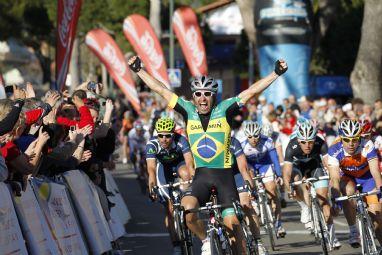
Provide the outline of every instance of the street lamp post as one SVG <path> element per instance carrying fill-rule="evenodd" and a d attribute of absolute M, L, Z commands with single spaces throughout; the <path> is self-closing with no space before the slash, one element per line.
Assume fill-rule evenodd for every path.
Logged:
<path fill-rule="evenodd" d="M 169 34 L 170 32 L 169 39 L 169 61 L 170 65 L 169 66 L 171 69 L 174 68 L 174 36 L 172 24 L 172 20 L 174 9 L 174 0 L 170 0 L 169 5 L 170 3 L 169 18 Z"/>

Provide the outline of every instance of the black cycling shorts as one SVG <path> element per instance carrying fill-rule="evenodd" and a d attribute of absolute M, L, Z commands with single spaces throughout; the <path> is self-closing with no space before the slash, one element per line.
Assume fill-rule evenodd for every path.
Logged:
<path fill-rule="evenodd" d="M 218 203 L 223 205 L 228 204 L 232 204 L 232 200 L 239 201 L 239 198 L 236 187 L 232 169 L 219 169 L 197 168 L 195 174 L 191 187 L 191 191 L 186 193 L 185 196 L 188 195 L 196 197 L 198 201 L 200 206 L 204 206 L 208 202 L 210 201 L 210 192 L 212 187 L 215 186 L 217 190 Z"/>

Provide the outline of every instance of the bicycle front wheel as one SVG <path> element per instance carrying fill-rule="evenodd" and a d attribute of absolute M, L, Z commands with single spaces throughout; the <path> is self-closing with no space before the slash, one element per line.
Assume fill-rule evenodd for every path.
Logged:
<path fill-rule="evenodd" d="M 274 252 L 275 250 L 275 240 L 274 236 L 275 232 L 273 222 L 273 218 L 272 216 L 270 207 L 268 203 L 265 203 L 265 205 L 263 205 L 265 209 L 264 217 L 265 223 L 265 228 L 268 235 L 271 247 Z"/>
<path fill-rule="evenodd" d="M 365 217 L 363 217 L 362 232 L 361 239 L 362 237 L 362 250 L 363 254 L 377 255 L 378 254 L 375 242 L 374 235 L 373 225 L 368 215 L 365 215 Z"/>
<path fill-rule="evenodd" d="M 328 240 L 329 240 L 326 229 L 326 223 L 325 223 L 323 215 L 318 202 L 316 199 L 313 204 L 314 207 L 316 207 L 312 210 L 316 211 L 318 227 L 319 232 L 320 236 L 320 241 L 323 252 L 324 255 L 328 255 L 328 244 L 329 244 Z"/>
<path fill-rule="evenodd" d="M 223 252 L 222 246 L 218 235 L 215 230 L 211 230 L 209 233 L 210 244 L 211 254 L 212 255 L 224 255 Z"/>

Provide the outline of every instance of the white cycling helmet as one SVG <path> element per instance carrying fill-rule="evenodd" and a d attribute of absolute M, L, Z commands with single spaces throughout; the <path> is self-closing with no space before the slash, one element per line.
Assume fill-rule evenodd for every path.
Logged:
<path fill-rule="evenodd" d="M 210 91 L 216 93 L 217 93 L 218 89 L 218 84 L 214 78 L 207 76 L 202 75 L 204 76 L 198 76 L 193 79 L 191 83 L 191 88 L 192 92 L 198 91 L 199 90 L 203 90 Z"/>
<path fill-rule="evenodd" d="M 360 121 L 349 119 L 344 119 L 340 122 L 339 129 L 339 135 L 342 137 L 356 137 L 360 135 L 362 131 L 362 128 L 360 123 L 358 122 Z"/>
<path fill-rule="evenodd" d="M 301 123 L 298 127 L 296 131 L 296 133 L 297 139 L 302 140 L 314 140 L 317 134 L 317 130 L 311 123 L 307 122 L 305 123 Z"/>
<path fill-rule="evenodd" d="M 262 129 L 261 126 L 256 122 L 250 121 L 246 123 L 244 129 L 244 133 L 247 137 L 250 136 L 254 136 L 256 137 L 260 135 Z"/>
<path fill-rule="evenodd" d="M 266 136 L 269 137 L 271 136 L 273 132 L 273 128 L 271 124 L 263 124 L 262 127 L 262 131 L 261 133 Z"/>

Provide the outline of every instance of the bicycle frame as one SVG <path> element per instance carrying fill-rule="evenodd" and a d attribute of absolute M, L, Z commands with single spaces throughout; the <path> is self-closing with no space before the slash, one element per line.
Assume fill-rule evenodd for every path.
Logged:
<path fill-rule="evenodd" d="M 322 248 L 325 255 L 328 254 L 328 248 L 332 251 L 332 240 L 330 240 L 330 236 L 327 227 L 321 207 L 318 200 L 316 191 L 313 184 L 318 181 L 323 180 L 329 180 L 329 176 L 322 176 L 318 178 L 313 177 L 305 179 L 291 183 L 291 187 L 295 187 L 300 185 L 305 184 L 309 185 L 308 192 L 310 200 L 310 206 L 309 206 L 312 218 L 313 224 L 313 232 L 315 239 L 321 243 Z"/>
<path fill-rule="evenodd" d="M 362 186 L 357 185 L 358 192 L 355 194 L 347 196 L 343 196 L 335 199 L 336 202 L 354 199 L 356 202 L 356 210 L 357 214 L 356 216 L 361 238 L 361 242 L 362 252 L 363 255 L 378 255 L 379 253 L 376 247 L 374 228 L 370 218 L 368 210 L 366 208 L 363 198 L 370 195 L 380 194 L 382 191 L 378 190 L 367 192 L 362 192 Z"/>

